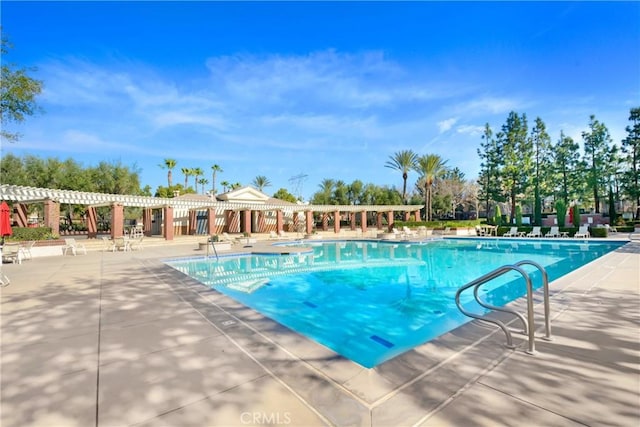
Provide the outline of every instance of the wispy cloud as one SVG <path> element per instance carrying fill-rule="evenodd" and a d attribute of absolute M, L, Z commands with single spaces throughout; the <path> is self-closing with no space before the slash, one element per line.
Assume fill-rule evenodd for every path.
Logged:
<path fill-rule="evenodd" d="M 450 119 L 443 120 L 437 123 L 438 129 L 439 129 L 439 133 L 443 133 L 451 129 L 453 126 L 458 120 L 458 118 L 448 118 Z"/>

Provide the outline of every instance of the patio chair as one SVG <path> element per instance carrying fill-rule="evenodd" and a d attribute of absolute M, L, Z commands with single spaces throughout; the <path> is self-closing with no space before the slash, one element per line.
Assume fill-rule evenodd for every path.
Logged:
<path fill-rule="evenodd" d="M 418 235 L 419 234 L 415 231 L 413 231 L 406 226 L 403 226 L 402 229 L 405 235 L 406 236 L 410 238 L 411 237 L 417 237 Z"/>
<path fill-rule="evenodd" d="M 475 227 L 476 235 L 479 236 L 486 236 L 486 231 L 481 226 L 477 225 Z"/>
<path fill-rule="evenodd" d="M 518 228 L 517 226 L 515 227 L 511 227 L 509 231 L 503 234 L 503 237 L 516 237 L 520 236 L 520 233 L 518 232 Z"/>
<path fill-rule="evenodd" d="M 114 239 L 112 249 L 113 252 L 118 251 L 121 249 L 125 252 L 130 250 L 130 241 L 128 238 L 122 237 L 118 237 Z"/>
<path fill-rule="evenodd" d="M 543 236 L 546 238 L 561 237 L 561 234 L 558 226 L 551 226 L 550 231 Z"/>
<path fill-rule="evenodd" d="M 21 264 L 22 260 L 24 257 L 20 244 L 16 243 L 6 243 L 2 248 L 2 262 L 9 262 Z"/>
<path fill-rule="evenodd" d="M 83 244 L 78 244 L 74 238 L 65 238 L 65 244 L 62 248 L 63 252 L 63 255 L 66 255 L 67 250 L 71 249 L 73 255 L 76 256 L 78 251 L 79 250 L 83 251 L 84 254 L 87 254 L 87 250 Z"/>
<path fill-rule="evenodd" d="M 269 236 L 269 240 L 278 240 L 279 238 L 279 237 L 275 231 L 270 231 Z"/>
<path fill-rule="evenodd" d="M 37 242 L 34 240 L 30 240 L 32 241 L 27 241 L 22 243 L 21 245 L 22 253 L 24 257 L 24 259 L 32 259 L 32 255 L 31 250 L 35 244 Z"/>
<path fill-rule="evenodd" d="M 103 246 L 103 251 L 114 251 L 115 242 L 106 236 L 102 236 Z"/>
<path fill-rule="evenodd" d="M 129 250 L 140 250 L 140 252 L 143 248 L 142 242 L 143 243 L 144 236 L 140 236 L 140 237 L 133 239 L 132 238 L 129 242 Z"/>
<path fill-rule="evenodd" d="M 590 236 L 589 229 L 588 231 L 589 226 L 587 225 L 582 225 L 584 226 L 580 226 L 578 232 L 573 236 L 576 238 L 589 238 Z"/>
<path fill-rule="evenodd" d="M 526 233 L 526 237 L 531 237 L 529 238 L 538 237 L 543 237 L 543 236 L 541 232 L 541 227 L 539 226 L 534 226 L 531 232 L 527 234 Z"/>

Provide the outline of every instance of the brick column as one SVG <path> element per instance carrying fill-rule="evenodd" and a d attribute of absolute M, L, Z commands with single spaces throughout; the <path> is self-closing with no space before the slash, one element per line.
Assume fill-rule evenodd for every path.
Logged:
<path fill-rule="evenodd" d="M 334 233 L 339 233 L 340 231 L 340 211 L 335 211 L 334 214 Z"/>
<path fill-rule="evenodd" d="M 376 219 L 376 226 L 378 230 L 382 229 L 382 221 L 383 213 L 379 212 L 377 212 Z"/>
<path fill-rule="evenodd" d="M 174 238 L 173 211 L 173 207 L 167 205 L 164 209 L 164 236 L 166 240 L 173 240 Z"/>
<path fill-rule="evenodd" d="M 410 221 L 410 213 L 409 211 L 405 211 L 404 214 L 404 221 L 406 222 Z"/>
<path fill-rule="evenodd" d="M 350 217 L 350 226 L 352 231 L 354 231 L 356 228 L 356 212 L 351 212 L 349 213 Z"/>
<path fill-rule="evenodd" d="M 311 234 L 313 231 L 313 211 L 307 211 L 305 212 L 306 232 L 307 234 Z"/>
<path fill-rule="evenodd" d="M 145 208 L 143 211 L 143 232 L 145 236 L 150 237 L 152 234 L 152 229 L 153 213 L 151 208 Z"/>
<path fill-rule="evenodd" d="M 322 229 L 323 231 L 327 231 L 328 229 L 328 214 L 327 212 L 323 212 L 322 215 Z"/>
<path fill-rule="evenodd" d="M 246 232 L 251 233 L 252 229 L 251 218 L 251 210 L 246 210 L 242 211 L 242 229 Z"/>
<path fill-rule="evenodd" d="M 298 217 L 298 212 L 293 212 L 292 217 L 293 215 L 293 231 L 296 232 L 298 231 L 299 218 Z"/>
<path fill-rule="evenodd" d="M 367 231 L 367 211 L 365 210 L 364 209 L 361 213 L 361 228 L 363 233 Z"/>
<path fill-rule="evenodd" d="M 277 210 L 276 213 L 276 230 L 278 234 L 282 233 L 283 231 L 283 226 L 284 222 L 283 217 L 283 213 L 281 210 Z"/>
<path fill-rule="evenodd" d="M 420 211 L 419 209 L 414 212 L 414 218 L 416 222 L 420 222 L 421 218 L 420 217 Z"/>
<path fill-rule="evenodd" d="M 123 205 L 117 204 L 113 204 L 111 208 L 111 239 L 124 236 L 124 212 Z"/>
<path fill-rule="evenodd" d="M 88 234 L 88 238 L 92 239 L 97 237 L 97 219 L 96 208 L 91 206 L 87 208 L 87 222 Z"/>
<path fill-rule="evenodd" d="M 207 211 L 207 233 L 208 235 L 212 235 L 216 234 L 217 229 L 216 224 L 216 219 L 215 208 L 208 208 Z"/>
<path fill-rule="evenodd" d="M 394 220 L 394 211 L 390 211 L 388 212 L 387 213 L 387 219 L 389 231 L 393 228 Z"/>
<path fill-rule="evenodd" d="M 197 211 L 194 209 L 190 209 L 188 212 L 188 221 L 187 234 L 190 235 L 195 235 L 197 230 Z"/>
<path fill-rule="evenodd" d="M 44 199 L 44 219 L 45 227 L 50 227 L 52 234 L 59 235 L 60 209 L 60 205 L 58 202 L 51 199 Z"/>

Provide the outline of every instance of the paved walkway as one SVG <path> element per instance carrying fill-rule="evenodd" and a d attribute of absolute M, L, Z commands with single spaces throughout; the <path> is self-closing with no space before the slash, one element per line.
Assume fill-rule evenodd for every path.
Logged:
<path fill-rule="evenodd" d="M 2 290 L 0 426 L 243 426 L 250 425 L 431 426 L 640 426 L 640 243 L 631 243 L 552 283 L 553 342 L 538 341 L 536 356 L 525 355 L 523 337 L 517 337 L 517 350 L 504 349 L 504 336 L 492 327 L 475 321 L 373 369 L 366 369 L 244 307 L 161 264 L 161 258 L 201 254 L 193 240 L 185 244 L 177 242 L 149 247 L 140 252 L 117 253 L 90 251 L 88 255 L 37 258 L 18 265 L 4 264 L 3 269 L 13 283 Z"/>

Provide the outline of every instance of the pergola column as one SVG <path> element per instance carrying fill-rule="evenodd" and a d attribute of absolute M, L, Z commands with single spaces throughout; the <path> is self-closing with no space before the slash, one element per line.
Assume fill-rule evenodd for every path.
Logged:
<path fill-rule="evenodd" d="M 150 237 L 152 234 L 152 229 L 153 215 L 152 208 L 145 208 L 143 211 L 143 232 L 145 236 Z"/>
<path fill-rule="evenodd" d="M 350 226 L 352 231 L 354 231 L 356 228 L 356 212 L 351 212 L 349 213 L 350 217 Z"/>
<path fill-rule="evenodd" d="M 387 217 L 388 227 L 390 231 L 393 226 L 394 222 L 394 211 L 388 211 L 387 213 Z"/>
<path fill-rule="evenodd" d="M 340 231 L 340 211 L 335 211 L 334 214 L 334 233 L 339 233 Z"/>
<path fill-rule="evenodd" d="M 322 229 L 323 231 L 327 231 L 328 229 L 328 214 L 327 212 L 323 212 L 322 215 Z"/>
<path fill-rule="evenodd" d="M 404 221 L 406 222 L 410 221 L 410 215 L 411 213 L 409 211 L 405 211 L 404 214 Z"/>
<path fill-rule="evenodd" d="M 124 208 L 122 204 L 113 203 L 111 207 L 111 239 L 124 236 Z"/>
<path fill-rule="evenodd" d="M 260 233 L 264 233 L 267 231 L 266 228 L 266 220 L 265 211 L 257 211 L 257 232 Z"/>
<path fill-rule="evenodd" d="M 215 222 L 216 222 L 215 208 L 208 208 L 207 211 L 207 233 L 208 235 L 212 235 L 216 234 L 216 226 Z"/>
<path fill-rule="evenodd" d="M 27 208 L 27 204 L 17 203 L 14 206 L 14 218 L 16 221 L 18 227 L 28 227 Z"/>
<path fill-rule="evenodd" d="M 306 218 L 305 217 L 306 227 L 306 233 L 310 235 L 313 231 L 313 211 L 307 211 L 305 212 Z"/>
<path fill-rule="evenodd" d="M 52 234 L 59 234 L 60 210 L 60 205 L 58 202 L 51 199 L 44 199 L 44 219 L 45 227 L 51 228 Z"/>
<path fill-rule="evenodd" d="M 283 216 L 283 211 L 281 210 L 277 210 L 276 213 L 276 232 L 279 234 L 283 232 L 283 227 L 284 223 Z"/>
<path fill-rule="evenodd" d="M 421 220 L 420 215 L 420 210 L 416 210 L 414 213 L 414 219 L 417 223 L 418 222 Z"/>
<path fill-rule="evenodd" d="M 164 215 L 164 236 L 166 240 L 173 240 L 174 236 L 174 228 L 173 224 L 174 220 L 173 215 L 173 207 L 169 206 L 165 206 L 163 211 Z"/>
<path fill-rule="evenodd" d="M 188 212 L 188 221 L 187 234 L 190 235 L 195 235 L 197 230 L 197 211 L 194 209 L 190 209 Z"/>
<path fill-rule="evenodd" d="M 363 233 L 367 231 L 367 212 L 368 211 L 364 210 L 362 211 L 361 212 L 361 228 Z"/>
<path fill-rule="evenodd" d="M 89 206 L 86 212 L 87 216 L 87 220 L 88 238 L 97 238 L 97 217 L 96 208 L 92 206 Z"/>
<path fill-rule="evenodd" d="M 242 226 L 241 230 L 244 230 L 244 232 L 250 233 L 252 229 L 251 224 L 251 215 L 252 211 L 250 210 L 246 210 L 242 211 Z"/>
<path fill-rule="evenodd" d="M 292 216 L 293 218 L 293 231 L 296 232 L 298 231 L 299 218 L 298 217 L 298 212 L 293 212 Z"/>
<path fill-rule="evenodd" d="M 378 230 L 382 229 L 382 223 L 383 213 L 381 212 L 377 212 L 376 217 L 376 226 Z"/>

